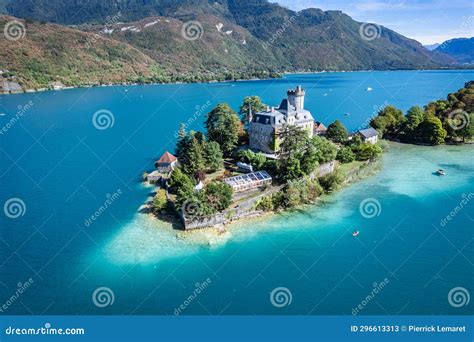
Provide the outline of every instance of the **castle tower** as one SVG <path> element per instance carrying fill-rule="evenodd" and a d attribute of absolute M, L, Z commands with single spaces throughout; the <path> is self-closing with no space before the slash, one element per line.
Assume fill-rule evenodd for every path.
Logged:
<path fill-rule="evenodd" d="M 288 102 L 296 108 L 296 110 L 304 108 L 304 104 L 305 90 L 304 91 L 300 85 L 295 88 L 297 89 L 289 89 L 287 92 L 288 98 Z"/>

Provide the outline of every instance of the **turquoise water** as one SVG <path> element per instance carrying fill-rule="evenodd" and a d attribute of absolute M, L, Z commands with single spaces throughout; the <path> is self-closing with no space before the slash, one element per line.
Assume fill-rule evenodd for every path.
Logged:
<path fill-rule="evenodd" d="M 182 305 L 181 314 L 351 314 L 360 304 L 359 314 L 472 314 L 472 303 L 456 308 L 448 303 L 448 293 L 452 288 L 463 287 L 473 295 L 474 263 L 473 233 L 474 205 L 469 194 L 474 192 L 473 146 L 427 148 L 392 144 L 384 158 L 382 172 L 336 194 L 323 205 L 254 222 L 245 222 L 231 229 L 227 241 L 212 238 L 211 246 L 176 237 L 176 232 L 149 219 L 137 210 L 153 190 L 138 183 L 141 175 L 165 149 L 172 151 L 179 122 L 188 122 L 190 129 L 200 129 L 207 109 L 219 102 L 229 102 L 236 110 L 244 95 L 259 94 L 267 104 L 278 104 L 286 89 L 300 84 L 307 89 L 306 105 L 317 119 L 327 123 L 339 118 L 352 130 L 362 126 L 381 105 L 394 104 L 405 110 L 411 106 L 444 97 L 474 78 L 474 71 L 402 71 L 290 75 L 281 80 L 207 84 L 93 88 L 0 97 L 0 125 L 5 128 L 0 135 L 0 204 L 16 197 L 24 202 L 23 216 L 9 218 L 2 212 L 0 216 L 0 302 L 4 303 L 32 277 L 34 283 L 2 312 L 12 314 L 172 314 Z M 280 308 L 271 304 L 270 293 L 277 287 L 286 287 L 291 294 L 291 304 Z M 104 130 L 95 129 L 92 121 L 93 113 L 103 109 L 113 114 L 113 126 Z M 93 292 L 101 286 L 113 291 L 114 304 L 104 307 L 94 305 Z M 376 207 L 376 216 L 368 219 L 361 214 L 359 205 L 368 198 Z M 383 281 L 385 286 L 367 302 L 366 297 Z M 441 167 L 448 175 L 440 178 L 431 173 Z M 467 204 L 453 215 L 449 214 L 464 200 Z M 202 288 L 206 287 L 190 300 L 197 287 Z M 453 218 L 445 224 L 441 220 L 449 215 Z M 105 210 L 101 210 L 107 199 L 111 202 Z M 354 230 L 360 230 L 358 238 L 351 235 Z M 86 222 L 94 214 L 95 220 Z"/>

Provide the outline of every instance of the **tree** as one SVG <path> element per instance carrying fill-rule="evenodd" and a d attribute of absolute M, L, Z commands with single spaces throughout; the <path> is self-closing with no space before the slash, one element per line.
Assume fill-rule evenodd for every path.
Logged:
<path fill-rule="evenodd" d="M 253 166 L 254 170 L 259 170 L 263 168 L 267 161 L 266 157 L 261 153 L 256 153 L 250 150 L 240 150 L 238 154 L 238 158 L 242 161 L 250 164 Z"/>
<path fill-rule="evenodd" d="M 160 213 L 163 210 L 167 208 L 167 202 L 166 191 L 163 189 L 159 189 L 153 199 L 152 205 L 153 211 L 156 214 Z"/>
<path fill-rule="evenodd" d="M 176 168 L 172 173 L 169 182 L 170 187 L 176 195 L 176 205 L 179 207 L 188 199 L 192 197 L 195 192 L 195 185 L 191 177 L 186 174 L 187 173 L 182 172 L 180 168 Z"/>
<path fill-rule="evenodd" d="M 332 192 L 336 190 L 341 186 L 344 181 L 344 176 L 340 170 L 336 169 L 335 171 L 331 173 L 319 178 L 319 182 L 326 192 Z"/>
<path fill-rule="evenodd" d="M 313 203 L 323 192 L 322 186 L 317 181 L 306 176 L 302 179 L 294 180 L 289 181 L 283 190 L 283 197 L 282 201 L 284 206 L 288 208 L 294 208 L 300 205 L 305 204 Z"/>
<path fill-rule="evenodd" d="M 337 152 L 337 146 L 330 141 L 324 137 L 318 136 L 314 136 L 312 139 L 312 143 L 315 147 L 318 152 L 317 156 L 318 158 L 318 162 L 319 164 L 323 164 L 332 161 L 336 158 Z"/>
<path fill-rule="evenodd" d="M 450 118 L 448 117 L 445 122 L 444 126 L 447 131 L 449 136 L 453 139 L 460 139 L 464 142 L 471 139 L 474 135 L 474 113 L 469 114 L 464 111 L 459 111 L 454 117 Z"/>
<path fill-rule="evenodd" d="M 307 132 L 296 126 L 284 125 L 281 130 L 279 136 L 281 142 L 279 152 L 278 169 L 280 178 L 284 180 L 290 180 L 298 178 L 304 175 L 301 165 L 301 161 L 307 150 L 310 143 L 310 139 L 308 136 Z"/>
<path fill-rule="evenodd" d="M 222 169 L 224 165 L 224 161 L 222 152 L 219 146 L 219 144 L 213 141 L 211 141 L 204 144 L 204 157 L 206 165 L 206 168 L 209 170 L 216 171 Z"/>
<path fill-rule="evenodd" d="M 256 96 L 248 96 L 244 98 L 243 103 L 240 107 L 240 109 L 239 113 L 241 116 L 242 123 L 245 125 L 245 124 L 249 123 L 249 118 L 250 108 L 252 109 L 252 113 L 254 113 L 262 111 L 266 108 L 266 105 L 261 101 L 260 97 Z"/>
<path fill-rule="evenodd" d="M 206 162 L 204 156 L 204 150 L 205 142 L 201 139 L 199 135 L 191 135 L 187 148 L 184 152 L 184 156 L 182 157 L 181 164 L 184 172 L 185 172 L 189 175 L 194 175 L 197 171 L 206 170 Z"/>
<path fill-rule="evenodd" d="M 336 159 L 342 163 L 349 163 L 355 160 L 355 155 L 350 147 L 346 146 L 342 146 L 337 153 L 337 155 Z"/>
<path fill-rule="evenodd" d="M 364 143 L 362 143 L 354 148 L 353 151 L 357 160 L 362 161 L 371 160 L 376 158 L 379 154 L 383 152 L 380 146 L 376 144 Z"/>
<path fill-rule="evenodd" d="M 217 142 L 220 146 L 225 156 L 231 155 L 238 143 L 239 137 L 243 132 L 242 125 L 236 113 L 230 108 L 228 104 L 218 104 L 212 111 L 207 114 L 207 118 L 205 124 L 207 131 L 208 140 Z"/>
<path fill-rule="evenodd" d="M 309 174 L 315 170 L 318 165 L 326 163 L 331 161 L 336 158 L 337 150 L 337 146 L 326 138 L 319 136 L 314 136 L 310 141 L 306 150 L 300 161 L 301 167 L 305 174 Z"/>
<path fill-rule="evenodd" d="M 271 196 L 266 196 L 262 198 L 256 203 L 255 207 L 257 210 L 270 211 L 274 210 L 273 196 L 269 195 Z"/>
<path fill-rule="evenodd" d="M 377 117 L 371 120 L 371 126 L 376 129 L 384 136 L 393 136 L 397 134 L 399 130 L 405 122 L 406 119 L 402 111 L 393 106 L 387 106 L 379 112 Z"/>
<path fill-rule="evenodd" d="M 459 130 L 457 131 L 457 135 L 461 137 L 464 143 L 467 140 L 471 140 L 474 136 L 474 113 L 470 113 L 467 118 L 467 121 L 465 126 Z"/>
<path fill-rule="evenodd" d="M 186 150 L 188 142 L 188 136 L 186 132 L 185 125 L 186 124 L 181 123 L 179 128 L 177 141 L 175 153 L 178 158 L 182 158 L 185 150 Z"/>
<path fill-rule="evenodd" d="M 296 126 L 284 125 L 279 136 L 281 141 L 277 166 L 280 178 L 287 181 L 307 175 L 314 171 L 317 166 L 335 159 L 337 152 L 337 147 L 330 141 L 323 137 L 317 136 L 310 138 L 305 130 Z"/>
<path fill-rule="evenodd" d="M 326 137 L 336 143 L 341 143 L 345 142 L 348 138 L 348 134 L 347 130 L 342 123 L 338 120 L 336 120 L 336 121 L 330 124 L 327 129 Z"/>
<path fill-rule="evenodd" d="M 414 131 L 423 120 L 424 120 L 425 114 L 424 110 L 418 106 L 414 106 L 409 109 L 407 113 L 407 119 L 406 126 L 409 131 Z"/>
<path fill-rule="evenodd" d="M 199 193 L 201 200 L 201 206 L 202 210 L 205 214 L 210 215 L 224 210 L 228 208 L 232 202 L 233 190 L 231 186 L 223 182 L 217 181 L 210 183 Z"/>
<path fill-rule="evenodd" d="M 418 126 L 417 131 L 417 135 L 421 140 L 420 142 L 426 143 L 432 145 L 436 145 L 444 143 L 447 133 L 443 126 L 443 125 L 440 119 L 434 116 L 430 115 Z"/>

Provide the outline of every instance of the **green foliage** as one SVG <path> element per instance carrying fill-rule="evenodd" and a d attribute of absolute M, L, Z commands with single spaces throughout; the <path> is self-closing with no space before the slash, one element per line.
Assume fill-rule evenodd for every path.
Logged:
<path fill-rule="evenodd" d="M 293 180 L 309 174 L 314 171 L 317 166 L 335 159 L 337 152 L 337 147 L 324 137 L 316 136 L 310 139 L 306 131 L 294 126 L 285 125 L 280 134 L 281 143 L 279 153 L 279 159 L 277 163 L 279 176 L 282 180 Z"/>
<path fill-rule="evenodd" d="M 450 129 L 451 134 L 450 135 L 453 139 L 460 138 L 463 142 L 473 139 L 474 135 L 474 113 L 469 113 L 464 112 L 460 114 L 461 118 L 453 119 L 447 119 L 448 125 Z M 453 129 L 454 126 L 457 129 Z"/>
<path fill-rule="evenodd" d="M 182 20 L 190 20 L 199 15 L 206 34 L 196 42 L 185 41 L 180 34 L 181 25 L 159 25 L 159 29 L 151 27 L 141 32 L 115 32 L 107 38 L 125 41 L 166 67 L 168 72 L 162 79 L 173 81 L 178 78 L 191 82 L 201 79 L 232 80 L 244 76 L 248 78 L 274 75 L 276 71 L 314 70 L 409 69 L 435 67 L 447 60 L 440 54 L 429 54 L 421 49 L 415 42 L 383 28 L 379 40 L 365 41 L 360 39 L 359 24 L 348 17 L 336 12 L 307 11 L 302 15 L 266 1 L 249 1 L 159 0 L 134 1 L 74 0 L 13 0 L 2 0 L 8 2 L 7 11 L 12 15 L 25 18 L 29 17 L 68 25 L 115 22 L 114 17 L 120 12 L 120 21 L 135 25 L 134 21 L 153 16 L 170 16 Z M 217 19 L 226 24 L 230 19 L 235 27 L 234 34 L 228 37 L 207 25 Z M 241 32 L 245 32 L 246 44 L 242 44 Z M 327 27 L 337 28 L 336 33 Z M 188 71 L 178 76 L 180 70 Z M 100 30 L 94 26 L 94 33 Z"/>
<path fill-rule="evenodd" d="M 304 174 L 308 175 L 315 170 L 318 165 L 334 160 L 336 156 L 337 152 L 337 146 L 325 138 L 320 136 L 315 136 L 310 140 L 309 140 L 304 154 L 300 160 L 301 168 Z"/>
<path fill-rule="evenodd" d="M 224 166 L 224 162 L 223 155 L 218 143 L 214 142 L 215 141 L 211 141 L 204 144 L 204 157 L 206 164 L 206 169 L 213 171 L 221 170 Z"/>
<path fill-rule="evenodd" d="M 228 208 L 232 202 L 233 191 L 231 186 L 223 182 L 218 181 L 207 184 L 198 196 L 201 201 L 201 206 L 202 212 L 206 215 L 210 215 L 224 210 Z"/>
<path fill-rule="evenodd" d="M 166 191 L 163 189 L 159 189 L 153 199 L 152 208 L 153 208 L 153 212 L 156 214 L 167 208 L 167 202 Z"/>
<path fill-rule="evenodd" d="M 250 150 L 242 150 L 238 152 L 237 156 L 240 160 L 244 162 L 252 165 L 255 171 L 265 169 L 265 164 L 266 166 L 267 161 L 266 157 L 261 153 L 256 153 Z"/>
<path fill-rule="evenodd" d="M 380 38 L 369 42 L 360 39 L 358 22 L 334 12 L 307 11 L 302 15 L 266 1 L 221 1 L 189 0 L 178 1 L 162 0 L 131 1 L 75 0 L 1 0 L 8 3 L 7 10 L 11 15 L 24 18 L 32 18 L 70 25 L 91 23 L 95 25 L 71 26 L 63 30 L 57 26 L 29 23 L 27 30 L 30 34 L 16 44 L 27 49 L 29 53 L 28 59 L 39 56 L 48 68 L 42 73 L 28 73 L 24 61 L 18 61 L 19 48 L 0 59 L 9 70 L 17 71 L 29 86 L 39 86 L 46 79 L 60 80 L 67 85 L 99 84 L 113 82 L 202 82 L 258 78 L 281 77 L 280 72 L 333 70 L 390 69 L 412 69 L 436 67 L 448 61 L 440 54 L 428 54 L 417 43 L 384 28 Z M 152 16 L 170 16 L 180 20 L 190 20 L 200 14 L 205 34 L 197 42 L 189 42 L 181 37 L 181 25 L 157 25 L 138 32 L 123 32 L 114 24 L 118 21 L 129 22 L 130 26 L 143 24 L 133 22 Z M 234 34 L 229 36 L 220 34 L 210 23 L 218 19 L 224 23 L 233 22 Z M 105 38 L 97 39 L 94 34 L 106 26 L 116 30 Z M 46 44 L 52 35 L 54 44 Z M 337 33 L 327 27 L 337 27 Z M 245 45 L 241 33 L 245 32 Z"/>
<path fill-rule="evenodd" d="M 182 172 L 180 168 L 176 168 L 172 173 L 168 184 L 170 188 L 176 195 L 176 206 L 180 207 L 185 201 L 193 196 L 195 192 L 195 185 L 193 179 L 189 176 L 186 173 Z"/>
<path fill-rule="evenodd" d="M 284 204 L 286 208 L 294 208 L 300 205 L 313 203 L 323 192 L 321 185 L 319 184 L 317 180 L 312 180 L 307 177 L 299 180 L 295 180 L 289 181 L 283 191 L 284 195 Z"/>
<path fill-rule="evenodd" d="M 268 159 L 270 160 L 267 160 L 262 168 L 266 171 L 271 175 L 276 175 L 278 172 L 278 164 L 277 160 L 272 159 Z"/>
<path fill-rule="evenodd" d="M 348 134 L 347 130 L 343 124 L 338 120 L 336 120 L 336 121 L 330 124 L 327 129 L 326 136 L 329 139 L 336 143 L 344 143 L 348 138 Z"/>
<path fill-rule="evenodd" d="M 266 196 L 259 200 L 256 205 L 256 209 L 259 210 L 266 211 L 270 211 L 274 210 L 274 200 L 273 196 Z"/>
<path fill-rule="evenodd" d="M 240 107 L 239 115 L 240 114 L 241 115 L 241 119 L 244 124 L 247 124 L 249 121 L 249 116 L 250 108 L 252 109 L 252 113 L 254 113 L 262 111 L 266 108 L 266 105 L 261 101 L 260 97 L 256 96 L 248 96 L 244 98 L 243 103 Z"/>
<path fill-rule="evenodd" d="M 279 155 L 278 165 L 279 177 L 284 180 L 289 180 L 296 179 L 304 175 L 304 172 L 301 165 L 307 149 L 310 144 L 310 139 L 307 132 L 296 126 L 285 125 L 281 130 L 279 137 L 281 141 Z M 305 163 L 309 165 L 309 162 Z"/>
<path fill-rule="evenodd" d="M 187 133 L 185 127 L 186 127 L 184 123 L 181 123 L 179 128 L 177 142 L 175 152 L 177 157 L 180 158 L 185 158 L 185 152 L 188 146 L 188 138 Z"/>
<path fill-rule="evenodd" d="M 263 198 L 257 203 L 256 208 L 260 210 L 267 211 L 282 209 L 295 208 L 302 205 L 314 203 L 319 196 L 323 193 L 323 189 L 317 180 L 311 179 L 308 177 L 296 180 L 289 180 L 283 190 Z"/>
<path fill-rule="evenodd" d="M 425 106 L 424 110 L 419 107 L 413 107 L 408 110 L 406 118 L 402 117 L 401 111 L 390 105 L 380 112 L 378 116 L 371 121 L 371 125 L 384 135 L 387 138 L 399 138 L 404 142 L 434 145 L 441 144 L 448 140 L 453 141 L 460 141 L 464 142 L 474 137 L 474 125 L 473 121 L 474 111 L 474 82 L 467 82 L 463 88 L 454 93 L 448 95 L 446 100 L 439 100 L 432 102 Z"/>
<path fill-rule="evenodd" d="M 332 161 L 336 158 L 337 152 L 337 146 L 324 137 L 318 136 L 314 136 L 312 139 L 312 144 L 317 152 L 317 158 L 318 164 L 323 164 Z"/>
<path fill-rule="evenodd" d="M 362 144 L 355 146 L 353 146 L 352 151 L 353 151 L 355 155 L 355 159 L 361 161 L 372 160 L 376 158 L 379 154 L 383 152 L 381 147 L 377 144 L 363 143 Z"/>
<path fill-rule="evenodd" d="M 350 147 L 346 146 L 342 146 L 337 153 L 337 155 L 336 159 L 342 163 L 349 163 L 355 160 L 355 155 Z"/>
<path fill-rule="evenodd" d="M 344 176 L 342 172 L 339 171 L 341 170 L 336 169 L 335 171 L 329 174 L 319 178 L 319 182 L 323 189 L 327 192 L 332 192 L 340 188 L 344 181 Z"/>
<path fill-rule="evenodd" d="M 406 118 L 403 114 L 403 112 L 393 106 L 387 106 L 379 112 L 377 117 L 371 120 L 371 126 L 376 129 L 384 137 L 392 137 L 396 136 L 399 132 L 399 130 L 405 122 Z"/>
<path fill-rule="evenodd" d="M 447 132 L 443 127 L 442 123 L 440 119 L 434 116 L 428 116 L 417 128 L 416 132 L 416 136 L 420 138 L 420 142 L 426 143 L 432 145 L 438 145 L 444 143 L 445 139 L 447 136 Z"/>
<path fill-rule="evenodd" d="M 425 115 L 425 113 L 423 109 L 417 106 L 410 108 L 407 113 L 406 129 L 413 132 L 424 119 Z"/>
<path fill-rule="evenodd" d="M 198 171 L 205 170 L 206 166 L 206 161 L 204 156 L 205 150 L 205 141 L 199 139 L 199 137 L 195 134 L 191 133 L 185 151 L 184 149 L 184 154 L 180 159 L 183 170 L 189 175 L 194 175 Z"/>
<path fill-rule="evenodd" d="M 208 140 L 217 142 L 220 146 L 225 156 L 230 156 L 238 144 L 239 136 L 242 132 L 242 125 L 236 113 L 232 110 L 228 104 L 218 104 L 212 111 L 207 114 L 207 118 L 205 124 L 207 131 Z"/>
<path fill-rule="evenodd" d="M 179 159 L 183 169 L 188 175 L 194 175 L 200 171 L 216 171 L 223 168 L 223 155 L 218 143 L 213 141 L 207 142 L 205 136 L 200 132 L 191 132 L 187 134 L 183 125 L 181 125 L 178 135 L 178 138 L 176 148 L 176 153 Z"/>

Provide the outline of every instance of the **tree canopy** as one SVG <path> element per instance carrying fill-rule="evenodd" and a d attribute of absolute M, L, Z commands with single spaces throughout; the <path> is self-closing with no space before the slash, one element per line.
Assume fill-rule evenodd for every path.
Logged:
<path fill-rule="evenodd" d="M 266 108 L 266 106 L 258 96 L 248 96 L 244 98 L 243 103 L 240 107 L 239 114 L 241 115 L 241 119 L 243 124 L 248 124 L 249 120 L 250 107 L 252 109 L 252 113 L 254 113 L 262 111 Z"/>
<path fill-rule="evenodd" d="M 328 126 L 326 134 L 326 137 L 336 143 L 344 143 L 348 138 L 348 134 L 347 130 L 343 124 L 338 120 L 336 120 Z"/>
<path fill-rule="evenodd" d="M 446 100 L 439 100 L 428 103 L 423 109 L 417 106 L 410 108 L 407 112 L 406 117 L 403 117 L 401 111 L 392 106 L 388 106 L 381 111 L 378 116 L 371 121 L 371 125 L 375 128 L 387 138 L 397 138 L 404 142 L 428 144 L 434 145 L 443 143 L 447 141 L 458 142 L 463 142 L 474 139 L 474 82 L 466 82 L 465 87 L 455 92 L 448 95 Z"/>
<path fill-rule="evenodd" d="M 378 116 L 371 120 L 371 126 L 378 130 L 382 135 L 384 137 L 395 137 L 399 132 L 399 130 L 405 122 L 406 119 L 402 111 L 393 106 L 387 106 L 380 111 L 379 110 Z"/>
<path fill-rule="evenodd" d="M 188 135 L 183 126 L 181 126 L 178 137 L 176 152 L 183 170 L 183 171 L 189 175 L 194 175 L 200 171 L 216 171 L 223 168 L 223 154 L 218 143 L 213 141 L 207 141 L 203 133 L 191 131 Z"/>
<path fill-rule="evenodd" d="M 214 141 L 218 143 L 225 156 L 230 156 L 237 146 L 239 141 L 239 136 L 243 135 L 243 130 L 242 125 L 236 113 L 232 110 L 228 104 L 218 104 L 212 111 L 207 114 L 207 118 L 205 124 L 207 131 L 207 136 L 210 141 Z"/>
<path fill-rule="evenodd" d="M 309 174 L 314 171 L 319 164 L 325 163 L 335 159 L 337 152 L 337 147 L 332 143 L 323 137 L 317 136 L 310 138 L 306 131 L 296 126 L 285 125 L 280 132 L 281 143 L 279 153 L 279 159 L 277 163 L 279 177 L 284 180 L 289 180 L 296 179 Z"/>

